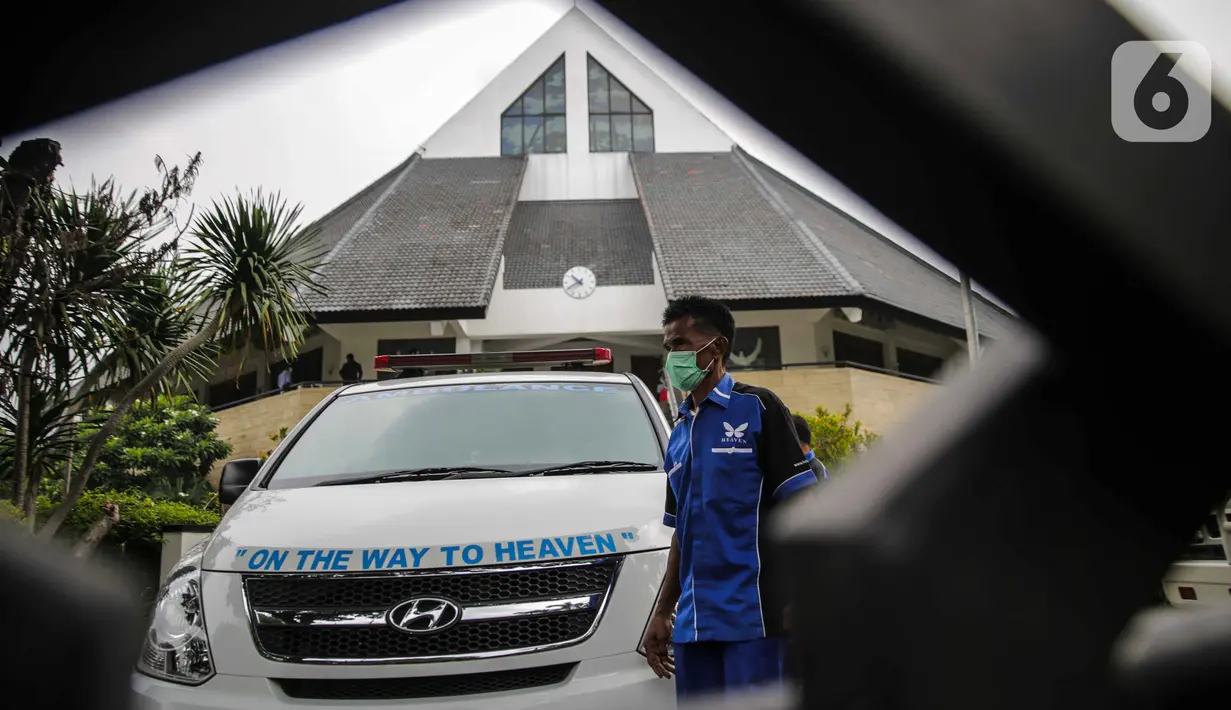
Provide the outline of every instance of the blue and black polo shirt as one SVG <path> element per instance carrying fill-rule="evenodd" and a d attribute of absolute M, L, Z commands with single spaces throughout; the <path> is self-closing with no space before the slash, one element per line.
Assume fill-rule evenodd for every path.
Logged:
<path fill-rule="evenodd" d="M 743 641 L 781 634 L 784 597 L 774 589 L 778 572 L 761 552 L 768 549 L 765 520 L 777 504 L 818 480 L 803 454 L 788 411 L 773 391 L 736 382 L 727 374 L 694 411 L 691 397 L 685 398 L 669 440 L 665 465 L 668 475 L 664 524 L 675 528 L 680 554 L 680 595 L 673 639 L 677 644 L 698 641 Z"/>

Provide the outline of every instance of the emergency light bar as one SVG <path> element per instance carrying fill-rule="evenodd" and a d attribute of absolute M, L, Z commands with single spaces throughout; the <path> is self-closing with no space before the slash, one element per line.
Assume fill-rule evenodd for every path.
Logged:
<path fill-rule="evenodd" d="M 375 357 L 374 366 L 377 371 L 391 372 L 413 369 L 461 369 L 566 364 L 604 365 L 612 362 L 612 354 L 609 348 L 598 347 L 594 348 L 559 350 L 517 351 L 444 354 L 401 355 L 379 355 Z"/>

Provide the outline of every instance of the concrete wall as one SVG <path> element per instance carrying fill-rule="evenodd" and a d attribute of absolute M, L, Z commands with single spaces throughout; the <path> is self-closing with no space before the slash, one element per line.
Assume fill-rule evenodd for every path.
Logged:
<path fill-rule="evenodd" d="M 578 337 L 602 333 L 661 334 L 661 314 L 667 303 L 656 263 L 654 267 L 655 283 L 651 285 L 606 286 L 600 284 L 588 298 L 578 299 L 568 296 L 561 287 L 542 289 L 505 289 L 503 284 L 504 264 L 502 260 L 485 319 L 458 320 L 459 329 L 468 337 L 484 339 L 503 338 L 526 338 L 563 334 Z"/>
<path fill-rule="evenodd" d="M 346 354 L 353 354 L 356 360 L 363 368 L 365 380 L 376 380 L 376 374 L 373 369 L 373 362 L 378 350 L 378 341 L 385 340 L 446 338 L 464 336 L 448 322 L 412 321 L 357 323 L 338 323 L 322 324 L 322 329 L 339 342 L 339 365 Z M 469 352 L 469 346 L 458 342 L 457 352 Z"/>
<path fill-rule="evenodd" d="M 216 431 L 217 435 L 232 445 L 232 459 L 254 457 L 276 446 L 269 438 L 283 427 L 293 427 L 315 406 L 337 388 L 330 387 L 299 389 L 253 401 L 216 412 L 219 422 Z M 210 475 L 210 483 L 216 487 L 225 460 L 216 464 Z"/>
<path fill-rule="evenodd" d="M 779 371 L 751 371 L 734 373 L 735 380 L 771 389 L 777 394 L 791 411 L 806 414 L 813 414 L 817 406 L 822 406 L 831 412 L 841 413 L 847 404 L 852 405 L 852 419 L 861 422 L 864 427 L 881 434 L 891 433 L 894 427 L 913 415 L 937 389 L 938 385 L 852 368 L 799 368 Z"/>
<path fill-rule="evenodd" d="M 738 381 L 771 389 L 780 397 L 791 411 L 811 414 L 820 405 L 833 412 L 841 412 L 848 403 L 853 407 L 852 417 L 876 433 L 891 433 L 894 427 L 913 415 L 936 389 L 937 385 L 851 368 L 799 368 L 771 371 L 744 371 L 734 374 Z M 233 446 L 232 458 L 256 457 L 275 446 L 268 438 L 282 427 L 292 427 L 336 388 L 322 387 L 295 390 L 219 411 L 218 436 Z M 617 371 L 627 370 L 629 352 L 652 353 L 655 348 L 648 342 L 640 348 L 626 346 L 617 358 Z M 210 475 L 210 484 L 217 485 L 223 462 L 218 463 Z M 575 343 L 576 347 L 588 347 L 599 342 Z"/>

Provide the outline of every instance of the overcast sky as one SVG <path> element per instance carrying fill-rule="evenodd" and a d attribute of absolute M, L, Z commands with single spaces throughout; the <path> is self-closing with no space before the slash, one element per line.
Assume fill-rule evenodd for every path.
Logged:
<path fill-rule="evenodd" d="M 23 138 L 45 136 L 61 141 L 65 165 L 58 174 L 61 183 L 86 187 L 92 178 L 112 176 L 125 188 L 141 188 L 157 180 L 152 157 L 160 154 L 169 164 L 182 163 L 191 152 L 202 151 L 204 163 L 193 199 L 201 202 L 240 189 L 264 186 L 303 204 L 305 220 L 321 216 L 407 157 L 571 7 L 571 0 L 416 0 L 242 58 L 3 141 L 6 155 Z M 865 223 L 954 275 L 952 267 L 717 95 L 671 66 L 664 77 L 747 150 Z M 1227 0 L 1116 0 L 1112 2 L 1155 38 L 1198 40 L 1209 48 L 1216 67 L 1215 89 L 1225 104 L 1231 93 L 1231 3 Z M 655 69 L 654 48 L 632 50 Z M 644 39 L 616 36 L 635 45 Z"/>

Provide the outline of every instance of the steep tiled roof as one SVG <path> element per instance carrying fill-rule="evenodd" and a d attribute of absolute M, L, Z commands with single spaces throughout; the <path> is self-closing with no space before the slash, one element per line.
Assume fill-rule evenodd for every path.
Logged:
<path fill-rule="evenodd" d="M 519 158 L 413 159 L 369 189 L 376 193 L 366 210 L 340 209 L 336 223 L 331 224 L 332 233 L 341 233 L 321 270 L 322 283 L 329 293 L 307 298 L 309 307 L 317 314 L 436 309 L 481 308 L 488 303 L 499 264 L 503 238 L 518 195 L 526 161 Z M 361 195 L 351 201 L 357 203 L 368 200 Z M 384 189 L 374 189 L 387 180 Z"/>
<path fill-rule="evenodd" d="M 953 279 L 736 148 L 730 153 L 682 154 L 632 154 L 634 172 L 649 221 L 667 298 L 701 295 L 733 301 L 770 301 L 779 299 L 866 298 L 958 328 L 965 325 L 958 284 Z M 1002 337 L 1014 318 L 983 299 L 975 299 L 980 331 L 991 337 Z"/>
<path fill-rule="evenodd" d="M 693 293 L 766 308 L 776 301 L 874 301 L 960 329 L 964 319 L 956 281 L 736 148 L 733 152 L 695 154 L 637 153 L 630 156 L 641 200 L 516 202 L 526 161 L 520 158 L 410 159 L 317 222 L 328 255 L 320 273 L 327 295 L 310 295 L 307 302 L 318 318 L 378 318 L 382 312 L 480 310 L 488 304 L 502 253 L 505 257 L 505 288 L 557 288 L 565 270 L 579 264 L 593 268 L 601 285 L 653 284 L 655 255 L 668 299 Z M 1015 318 L 980 297 L 976 304 L 981 333 L 1002 337 Z"/>
<path fill-rule="evenodd" d="M 654 283 L 652 244 L 644 212 L 639 201 L 633 200 L 520 202 L 515 208 L 504 244 L 505 261 L 503 283 L 505 289 L 560 288 L 563 274 L 573 266 L 586 266 L 593 271 L 600 286 L 623 285 L 649 285 Z"/>
<path fill-rule="evenodd" d="M 801 229 L 820 242 L 851 277 L 861 294 L 880 302 L 956 327 L 964 327 L 964 313 L 961 302 L 959 284 L 953 279 L 887 238 L 873 231 L 764 164 L 741 151 L 738 155 L 754 173 L 763 178 L 771 194 L 800 224 Z M 993 338 L 1004 337 L 1014 318 L 975 294 L 975 309 L 979 332 Z"/>
<path fill-rule="evenodd" d="M 420 157 L 415 153 L 411 158 L 384 175 L 342 204 L 315 222 L 313 226 L 319 229 L 319 240 L 326 254 L 333 249 L 347 232 L 355 225 L 406 168 Z"/>
<path fill-rule="evenodd" d="M 700 295 L 731 300 L 797 298 L 848 294 L 853 285 L 833 264 L 829 263 L 814 243 L 803 237 L 731 153 L 635 153 L 630 156 L 649 222 L 667 296 Z"/>

